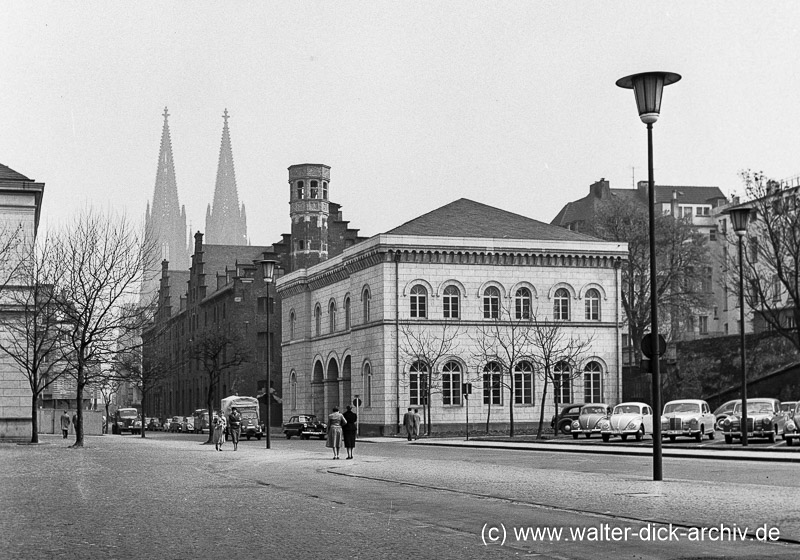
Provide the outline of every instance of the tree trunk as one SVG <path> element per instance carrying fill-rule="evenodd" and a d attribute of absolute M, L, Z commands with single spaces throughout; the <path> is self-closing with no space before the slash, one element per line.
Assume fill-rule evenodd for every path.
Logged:
<path fill-rule="evenodd" d="M 207 404 L 209 415 L 209 435 L 206 443 L 209 444 L 213 443 L 213 403 L 214 385 L 213 383 L 209 385 L 207 397 Z"/>
<path fill-rule="evenodd" d="M 31 409 L 32 431 L 31 438 L 30 442 L 34 444 L 39 443 L 38 432 L 38 412 L 36 404 L 38 398 L 38 394 L 34 393 L 31 398 Z"/>
<path fill-rule="evenodd" d="M 509 410 L 510 428 L 509 437 L 513 438 L 515 436 L 514 427 L 514 379 L 513 372 L 509 371 L 510 380 L 509 387 L 510 394 L 509 403 Z"/>
<path fill-rule="evenodd" d="M 544 421 L 544 414 L 547 394 L 548 380 L 549 378 L 545 377 L 540 410 L 540 417 L 539 424 L 537 432 L 537 439 L 541 439 Z"/>
<path fill-rule="evenodd" d="M 426 397 L 427 415 L 427 425 L 426 429 L 427 433 L 427 437 L 431 437 L 431 428 L 432 424 L 431 419 L 431 391 L 432 373 L 430 370 L 428 373 L 427 393 Z"/>

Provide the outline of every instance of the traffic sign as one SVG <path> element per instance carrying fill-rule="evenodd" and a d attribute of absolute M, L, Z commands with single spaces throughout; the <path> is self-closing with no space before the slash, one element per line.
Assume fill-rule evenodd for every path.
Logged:
<path fill-rule="evenodd" d="M 652 358 L 654 353 L 654 346 L 652 333 L 647 333 L 642 339 L 641 346 L 642 352 L 647 358 Z M 658 336 L 658 347 L 657 352 L 658 356 L 663 356 L 666 350 L 666 340 L 660 333 Z"/>

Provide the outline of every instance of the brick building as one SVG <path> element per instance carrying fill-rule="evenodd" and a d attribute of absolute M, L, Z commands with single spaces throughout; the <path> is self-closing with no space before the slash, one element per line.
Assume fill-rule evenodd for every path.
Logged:
<path fill-rule="evenodd" d="M 467 406 L 472 420 L 483 423 L 490 412 L 493 428 L 506 427 L 510 413 L 508 393 L 496 388 L 491 360 L 476 360 L 475 337 L 481 334 L 481 325 L 498 318 L 500 309 L 525 309 L 551 324 L 558 323 L 565 334 L 592 340 L 590 350 L 579 363 L 561 365 L 566 372 L 579 368 L 577 381 L 562 385 L 560 401 L 604 401 L 616 404 L 621 398 L 621 342 L 620 273 L 617 264 L 627 256 L 627 245 L 604 241 L 478 203 L 461 199 L 346 249 L 339 255 L 295 270 L 279 279 L 276 288 L 282 304 L 283 416 L 311 412 L 325 417 L 331 409 L 361 398 L 360 423 L 362 433 L 391 434 L 397 431 L 402 411 L 411 406 L 423 409 L 419 363 L 402 348 L 404 329 L 434 333 L 448 324 L 458 329 L 458 348 L 440 359 L 441 382 L 431 400 L 433 430 L 451 430 L 463 427 Z M 516 424 L 533 429 L 540 416 L 541 379 L 524 358 L 515 364 L 520 375 L 513 403 Z M 465 402 L 461 394 L 462 382 L 474 382 L 473 397 Z M 544 411 L 548 421 L 554 410 L 549 398 Z"/>

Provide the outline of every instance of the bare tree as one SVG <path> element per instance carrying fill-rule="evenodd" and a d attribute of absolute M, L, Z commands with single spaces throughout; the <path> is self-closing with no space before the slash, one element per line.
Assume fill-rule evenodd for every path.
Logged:
<path fill-rule="evenodd" d="M 514 406 L 519 388 L 521 397 L 523 387 L 516 387 L 516 378 L 528 373 L 533 377 L 533 370 L 525 373 L 520 369 L 527 361 L 534 354 L 533 340 L 530 330 L 536 326 L 529 308 L 501 306 L 498 311 L 497 317 L 480 323 L 474 336 L 471 336 L 474 349 L 473 358 L 477 364 L 497 364 L 500 370 L 499 375 L 488 370 L 484 372 L 484 392 L 486 392 L 487 378 L 489 383 L 489 410 L 487 414 L 487 434 L 490 418 L 493 391 L 508 389 L 509 415 L 509 437 L 515 437 Z"/>
<path fill-rule="evenodd" d="M 426 407 L 426 434 L 431 435 L 431 395 L 442 391 L 442 374 L 440 370 L 443 358 L 454 355 L 458 351 L 459 324 L 451 321 L 423 323 L 419 322 L 406 322 L 400 324 L 401 339 L 399 344 L 403 362 L 407 363 L 414 370 L 413 374 L 417 375 L 419 384 L 417 388 L 420 400 Z M 411 380 L 406 379 L 407 384 Z"/>
<path fill-rule="evenodd" d="M 250 359 L 249 352 L 241 338 L 237 333 L 214 329 L 205 329 L 198 332 L 192 341 L 190 352 L 192 357 L 197 360 L 201 369 L 206 375 L 208 380 L 207 405 L 209 416 L 209 422 L 211 422 L 214 409 L 215 394 L 219 389 L 221 375 L 226 371 L 239 366 Z M 209 437 L 206 443 L 213 443 L 213 430 L 209 429 Z M 217 403 L 224 395 L 217 395 Z"/>
<path fill-rule="evenodd" d="M 76 392 L 78 404 L 75 447 L 84 447 L 82 396 L 87 385 L 101 383 L 107 372 L 100 365 L 114 362 L 120 352 L 139 346 L 141 342 L 137 335 L 149 317 L 149 307 L 136 305 L 144 272 L 150 268 L 148 260 L 156 252 L 144 245 L 143 228 L 135 227 L 126 217 L 87 209 L 58 236 L 55 255 L 63 267 L 60 310 L 69 329 L 66 338 L 66 349 L 62 358 L 68 362 L 76 381 Z"/>
<path fill-rule="evenodd" d="M 745 302 L 765 324 L 767 328 L 785 338 L 800 352 L 800 261 L 800 187 L 788 187 L 766 177 L 763 172 L 741 171 L 747 201 L 743 205 L 755 210 L 755 219 L 748 228 L 746 240 L 748 250 L 744 252 Z M 734 250 L 726 265 L 727 271 L 735 271 L 734 279 L 738 279 L 738 254 Z M 738 296 L 738 281 L 729 282 L 729 286 Z M 732 243 L 738 243 L 732 230 L 728 234 Z"/>
<path fill-rule="evenodd" d="M 38 423 L 37 402 L 44 390 L 63 374 L 66 364 L 60 360 L 63 341 L 63 319 L 58 306 L 58 288 L 60 277 L 59 262 L 52 258 L 52 248 L 46 238 L 36 246 L 21 244 L 11 259 L 16 261 L 10 281 L 2 287 L 2 299 L 7 308 L 0 316 L 0 327 L 7 335 L 0 337 L 0 350 L 15 362 L 25 376 L 31 389 L 31 418 L 32 426 L 31 443 L 38 443 Z"/>
<path fill-rule="evenodd" d="M 543 382 L 539 424 L 536 438 L 541 438 L 542 431 L 544 424 L 544 413 L 548 386 L 553 385 L 553 402 L 556 412 L 558 409 L 558 393 L 564 383 L 570 383 L 583 373 L 576 367 L 588 356 L 594 336 L 580 336 L 572 332 L 568 324 L 557 321 L 546 321 L 540 320 L 533 316 L 530 322 L 530 327 L 527 332 L 531 349 L 530 358 L 533 362 L 537 375 Z"/>
<path fill-rule="evenodd" d="M 705 238 L 689 220 L 670 215 L 656 216 L 656 252 L 657 266 L 656 293 L 662 325 L 672 325 L 672 332 L 665 332 L 671 339 L 673 333 L 686 318 L 696 313 L 698 309 L 707 309 L 711 304 L 711 291 L 708 280 L 710 256 Z M 632 344 L 641 357 L 641 340 L 650 327 L 650 287 L 649 217 L 647 206 L 632 197 L 614 196 L 598 205 L 597 211 L 589 227 L 589 233 L 606 240 L 628 243 L 629 251 L 628 259 L 622 264 L 622 303 Z"/>

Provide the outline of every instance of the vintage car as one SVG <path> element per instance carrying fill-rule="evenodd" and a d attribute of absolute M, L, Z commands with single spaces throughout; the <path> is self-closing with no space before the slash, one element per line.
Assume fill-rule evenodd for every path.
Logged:
<path fill-rule="evenodd" d="M 698 442 L 704 435 L 708 435 L 709 439 L 715 439 L 715 424 L 716 420 L 706 401 L 693 399 L 671 401 L 665 404 L 661 419 L 662 439 L 667 437 L 674 442 L 677 436 L 694 437 Z"/>
<path fill-rule="evenodd" d="M 787 416 L 783 437 L 786 441 L 787 446 L 792 446 L 796 440 L 800 440 L 800 401 L 797 401 L 798 405 L 795 406 L 794 411 L 791 416 Z"/>
<path fill-rule="evenodd" d="M 793 417 L 795 413 L 797 406 L 797 401 L 782 401 L 780 408 L 780 412 L 785 415 L 788 419 Z"/>
<path fill-rule="evenodd" d="M 317 416 L 312 414 L 306 414 L 304 415 L 292 416 L 284 426 L 284 433 L 289 440 L 292 436 L 298 436 L 302 439 L 308 439 L 312 436 L 316 436 L 323 440 L 326 436 L 327 425 L 317 419 Z"/>
<path fill-rule="evenodd" d="M 169 432 L 178 432 L 182 431 L 183 417 L 181 416 L 173 416 L 169 421 Z"/>
<path fill-rule="evenodd" d="M 734 407 L 738 400 L 731 400 L 726 402 L 716 409 L 715 409 L 713 413 L 715 417 L 716 421 L 715 425 L 717 430 L 722 430 L 722 426 L 721 424 L 726 418 L 732 414 Z"/>
<path fill-rule="evenodd" d="M 150 417 L 146 418 L 146 430 L 153 431 L 159 430 L 160 428 L 160 423 L 158 419 L 158 418 L 153 417 Z"/>
<path fill-rule="evenodd" d="M 572 423 L 579 417 L 582 404 L 564 404 L 562 407 L 560 412 L 557 416 L 553 416 L 551 420 L 551 428 L 553 428 L 556 433 L 560 432 L 567 435 L 571 433 L 572 429 Z"/>
<path fill-rule="evenodd" d="M 182 420 L 181 427 L 181 431 L 185 433 L 194 433 L 194 416 L 184 416 Z"/>
<path fill-rule="evenodd" d="M 766 438 L 773 444 L 778 436 L 784 436 L 787 419 L 785 414 L 781 414 L 781 404 L 778 399 L 766 398 L 747 399 L 747 438 Z M 726 443 L 731 444 L 735 438 L 741 439 L 742 435 L 741 419 L 742 413 L 742 404 L 740 399 L 736 404 L 732 414 L 722 422 L 722 429 Z"/>
<path fill-rule="evenodd" d="M 611 414 L 611 407 L 603 403 L 590 403 L 582 405 L 579 416 L 572 424 L 571 433 L 576 440 L 582 432 L 586 438 L 590 438 L 592 434 L 601 434 L 600 422 Z"/>
<path fill-rule="evenodd" d="M 604 442 L 608 442 L 612 436 L 620 436 L 624 442 L 630 434 L 640 441 L 645 434 L 651 434 L 653 429 L 653 417 L 652 408 L 645 403 L 637 402 L 627 402 L 615 406 L 611 416 L 600 421 L 601 436 Z"/>

